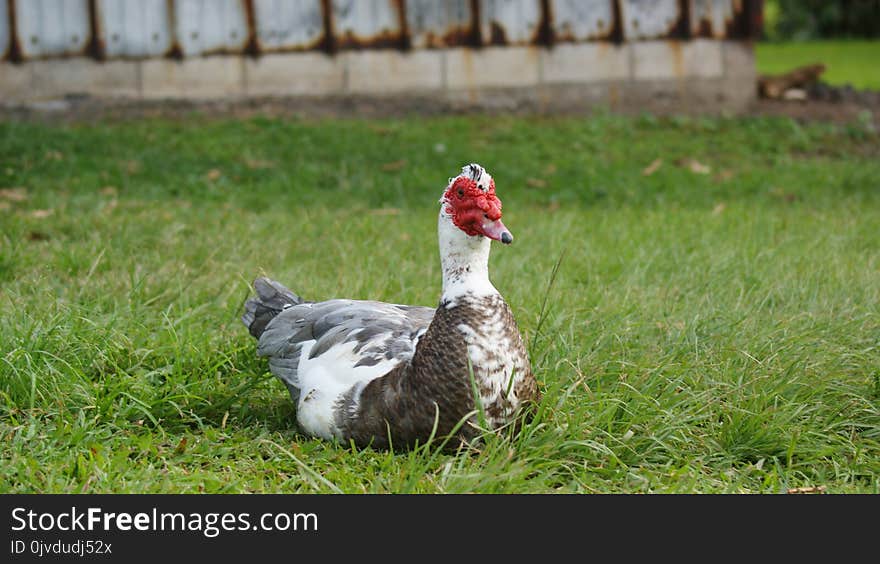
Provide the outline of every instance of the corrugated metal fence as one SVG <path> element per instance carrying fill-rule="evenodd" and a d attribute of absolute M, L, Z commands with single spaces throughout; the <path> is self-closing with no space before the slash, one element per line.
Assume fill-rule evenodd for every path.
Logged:
<path fill-rule="evenodd" d="M 666 38 L 686 40 L 696 38 L 736 39 L 756 37 L 761 27 L 762 0 L 0 0 L 0 60 L 17 63 L 40 59 L 86 56 L 98 61 L 124 59 L 183 58 L 221 54 L 261 55 L 265 53 L 295 51 L 321 51 L 331 54 L 346 50 L 377 49 L 403 50 L 516 45 L 552 46 L 557 44 L 596 41 L 626 42 Z"/>

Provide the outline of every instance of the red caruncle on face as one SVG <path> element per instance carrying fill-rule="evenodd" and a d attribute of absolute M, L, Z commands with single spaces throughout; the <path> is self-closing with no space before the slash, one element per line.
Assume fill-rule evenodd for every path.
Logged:
<path fill-rule="evenodd" d="M 446 211 L 451 217 L 454 224 L 467 234 L 472 236 L 484 234 L 483 227 L 484 223 L 500 219 L 502 215 L 501 211 L 502 203 L 496 196 L 494 180 L 490 180 L 489 188 L 486 192 L 479 188 L 477 182 L 467 177 L 458 177 L 445 193 Z"/>

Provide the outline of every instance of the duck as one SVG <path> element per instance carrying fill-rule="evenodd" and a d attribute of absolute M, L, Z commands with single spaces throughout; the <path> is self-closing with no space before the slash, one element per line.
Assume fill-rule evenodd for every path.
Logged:
<path fill-rule="evenodd" d="M 442 277 L 441 294 L 437 308 L 352 299 L 307 301 L 277 281 L 261 276 L 253 281 L 254 296 L 246 301 L 242 321 L 257 342 L 257 356 L 267 357 L 269 370 L 286 385 L 294 402 L 299 430 L 306 436 L 379 449 L 409 449 L 441 439 L 448 445 L 469 444 L 485 432 L 498 432 L 504 428 L 518 429 L 534 414 L 541 396 L 524 341 L 508 304 L 489 279 L 488 264 L 492 241 L 510 245 L 514 238 L 502 221 L 502 204 L 496 193 L 494 179 L 481 165 L 474 163 L 463 166 L 459 175 L 449 179 L 441 197 L 437 228 Z"/>

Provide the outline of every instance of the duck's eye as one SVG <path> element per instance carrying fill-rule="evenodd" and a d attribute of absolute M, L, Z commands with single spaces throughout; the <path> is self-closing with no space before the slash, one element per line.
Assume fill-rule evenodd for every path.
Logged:
<path fill-rule="evenodd" d="M 484 218 L 488 220 L 489 218 L 488 214 L 486 213 L 483 214 Z"/>
<path fill-rule="evenodd" d="M 464 195 L 464 192 L 462 188 L 458 189 L 458 195 L 461 199 Z"/>

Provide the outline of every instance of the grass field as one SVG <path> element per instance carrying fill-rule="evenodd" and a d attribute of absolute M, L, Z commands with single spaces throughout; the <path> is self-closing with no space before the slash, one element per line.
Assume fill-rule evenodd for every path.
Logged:
<path fill-rule="evenodd" d="M 756 65 L 759 73 L 773 74 L 785 72 L 802 65 L 817 63 L 824 63 L 827 68 L 821 79 L 833 85 L 851 84 L 854 88 L 880 90 L 880 41 L 856 40 L 790 42 L 775 43 L 769 42 L 759 42 L 755 44 Z"/>
<path fill-rule="evenodd" d="M 147 121 L 98 125 L 0 124 L 0 480 L 0 492 L 772 492 L 823 486 L 830 492 L 880 492 L 880 139 L 854 126 L 802 125 L 783 119 L 622 118 L 599 114 L 589 119 L 472 117 L 362 121 L 343 120 Z M 469 452 L 442 454 L 427 450 L 395 454 L 306 439 L 294 429 L 294 410 L 283 385 L 271 376 L 238 318 L 252 278 L 262 272 L 287 283 L 307 299 L 350 297 L 433 305 L 440 294 L 435 226 L 438 199 L 448 177 L 469 161 L 482 162 L 495 177 L 515 244 L 493 249 L 490 274 L 516 314 L 546 397 L 536 420 L 517 436 L 492 436 Z M 558 276 L 550 288 L 551 270 L 564 252 Z"/>

